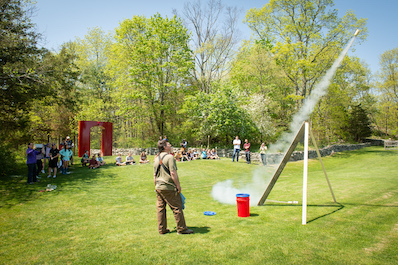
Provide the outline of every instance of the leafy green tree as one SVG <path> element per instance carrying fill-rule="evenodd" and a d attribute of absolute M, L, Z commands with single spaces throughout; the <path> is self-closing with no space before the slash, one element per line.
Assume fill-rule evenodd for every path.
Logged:
<path fill-rule="evenodd" d="M 356 29 L 360 29 L 361 33 L 357 37 L 357 42 L 365 39 L 367 31 L 365 27 L 366 19 L 357 19 L 353 12 L 349 11 L 341 18 L 338 17 L 337 10 L 333 9 L 333 0 L 272 0 L 263 7 L 250 9 L 247 13 L 245 21 L 252 30 L 254 35 L 259 39 L 269 41 L 273 46 L 272 52 L 278 66 L 282 68 L 290 84 L 295 90 L 295 95 L 300 96 L 303 100 L 306 96 L 310 95 L 315 85 L 331 65 L 337 56 L 343 48 L 352 37 Z"/>
<path fill-rule="evenodd" d="M 350 112 L 348 131 L 353 139 L 358 142 L 362 139 L 366 137 L 371 136 L 372 132 L 370 125 L 370 120 L 366 111 L 362 108 L 361 104 L 358 105 L 354 106 L 353 106 Z"/>
<path fill-rule="evenodd" d="M 144 139 L 148 138 L 157 139 L 159 135 L 170 134 L 178 119 L 177 112 L 182 103 L 187 90 L 187 81 L 193 66 L 192 53 L 188 46 L 189 36 L 187 30 L 182 24 L 181 20 L 176 18 L 164 18 L 157 14 L 148 19 L 142 16 L 135 16 L 131 19 L 124 20 L 116 30 L 116 42 L 113 46 L 113 57 L 111 63 L 110 70 L 115 78 L 115 94 L 119 107 L 117 114 L 122 119 L 126 118 L 132 122 L 131 126 L 138 125 L 141 130 L 136 134 Z"/>
<path fill-rule="evenodd" d="M 1 165 L 0 176 L 5 174 L 16 164 L 13 152 L 18 146 L 34 140 L 39 141 L 47 139 L 47 135 L 55 134 L 56 129 L 51 122 L 53 113 L 63 117 L 71 117 L 62 110 L 54 107 L 63 101 L 67 111 L 73 112 L 74 104 L 70 104 L 73 97 L 70 93 L 70 86 L 74 81 L 74 75 L 68 70 L 70 62 L 66 54 L 54 55 L 44 48 L 39 48 L 37 43 L 41 36 L 34 31 L 34 26 L 29 19 L 34 9 L 30 1 L 4 0 L 0 2 L 0 87 L 0 154 L 0 161 Z M 67 129 L 71 128 L 68 122 Z"/>
<path fill-rule="evenodd" d="M 272 112 L 271 108 L 273 104 L 272 100 L 262 94 L 254 94 L 250 95 L 243 96 L 245 105 L 242 105 L 242 109 L 245 111 L 255 127 L 257 132 L 259 132 L 261 142 L 270 142 L 275 139 L 278 131 L 272 118 Z M 251 135 L 251 138 L 257 138 L 256 135 Z"/>
<path fill-rule="evenodd" d="M 360 62 L 358 58 L 352 57 L 346 57 L 340 67 L 337 71 L 333 82 L 329 87 L 326 95 L 320 99 L 320 100 L 311 116 L 313 130 L 321 143 L 329 144 L 343 140 L 351 142 L 352 138 L 348 131 L 349 123 L 349 118 L 351 106 L 360 105 L 369 112 L 374 110 L 375 99 L 371 92 L 370 77 L 370 71 L 364 63 Z"/>
<path fill-rule="evenodd" d="M 113 111 L 114 107 L 111 95 L 112 91 L 110 83 L 113 80 L 107 71 L 110 51 L 112 43 L 111 36 L 98 27 L 90 29 L 83 39 L 78 38 L 72 43 L 68 43 L 63 46 L 75 55 L 74 64 L 80 73 L 77 85 L 79 89 L 80 97 L 79 111 L 75 117 L 79 120 L 88 120 L 111 121 L 114 119 Z"/>
<path fill-rule="evenodd" d="M 9 143 L 11 145 L 27 141 L 31 137 L 28 133 L 29 123 L 29 112 L 35 99 L 39 99 L 50 93 L 49 87 L 42 82 L 43 66 L 41 65 L 43 53 L 47 51 L 37 48 L 37 42 L 40 36 L 33 29 L 33 25 L 29 18 L 29 11 L 31 6 L 24 1 L 14 0 L 5 0 L 0 2 L 0 81 L 0 140 L 1 144 Z"/>
<path fill-rule="evenodd" d="M 191 127 L 196 138 L 202 142 L 206 141 L 209 135 L 214 142 L 224 142 L 226 146 L 230 145 L 233 138 L 238 135 L 242 138 L 247 138 L 252 139 L 258 136 L 259 132 L 248 114 L 242 107 L 243 105 L 240 96 L 239 89 L 235 88 L 228 83 L 219 84 L 213 84 L 214 93 L 207 93 L 202 91 L 192 96 L 187 96 L 181 113 L 186 117 L 186 121 Z"/>
<path fill-rule="evenodd" d="M 268 96 L 272 94 L 275 98 L 275 86 L 280 78 L 284 77 L 284 74 L 280 68 L 278 68 L 270 52 L 271 46 L 263 41 L 244 41 L 241 47 L 232 62 L 232 68 L 229 75 L 232 82 L 238 84 L 245 91 L 251 93 L 260 93 Z M 286 91 L 284 96 L 287 96 Z"/>
<path fill-rule="evenodd" d="M 318 103 L 311 116 L 312 127 L 314 135 L 321 144 L 332 144 L 340 141 L 349 139 L 349 135 L 347 131 L 349 116 L 348 110 L 350 101 L 347 97 L 346 93 L 341 88 L 341 87 L 334 83 L 329 86 L 328 92 Z"/>
<path fill-rule="evenodd" d="M 380 58 L 380 63 L 381 68 L 380 72 L 378 76 L 377 88 L 379 93 L 378 96 L 378 108 L 379 112 L 375 116 L 375 123 L 379 130 L 384 132 L 386 136 L 393 135 L 398 138 L 398 48 L 394 48 L 396 49 L 389 50 L 383 53 Z"/>
<path fill-rule="evenodd" d="M 257 40 L 255 41 L 247 41 L 243 44 L 232 63 L 233 66 L 229 76 L 232 83 L 237 85 L 242 89 L 243 93 L 247 93 L 258 102 L 253 102 L 254 106 L 248 106 L 246 110 L 255 110 L 256 114 L 252 111 L 250 115 L 253 121 L 257 120 L 257 123 L 264 123 L 258 127 L 266 141 L 274 140 L 281 132 L 287 128 L 291 114 L 294 109 L 296 97 L 294 95 L 294 90 L 289 87 L 285 80 L 285 76 L 281 68 L 279 68 L 272 56 L 271 50 L 273 45 L 263 40 Z M 261 98 L 265 100 L 262 102 L 257 100 Z"/>
<path fill-rule="evenodd" d="M 75 118 L 79 102 L 79 92 L 76 88 L 76 84 L 79 73 L 74 64 L 75 57 L 68 49 L 62 48 L 60 52 L 56 54 L 50 52 L 44 55 L 42 65 L 46 67 L 42 78 L 42 82 L 48 85 L 53 92 L 41 98 L 33 100 L 31 109 L 29 113 L 30 125 L 30 129 L 29 133 L 36 139 L 42 141 L 46 141 L 50 138 L 57 139 L 76 133 L 77 123 Z"/>
<path fill-rule="evenodd" d="M 394 48 L 396 49 L 389 50 L 383 53 L 380 58 L 381 73 L 379 75 L 380 80 L 379 85 L 380 90 L 386 94 L 386 96 L 392 98 L 396 102 L 398 102 L 398 48 Z"/>

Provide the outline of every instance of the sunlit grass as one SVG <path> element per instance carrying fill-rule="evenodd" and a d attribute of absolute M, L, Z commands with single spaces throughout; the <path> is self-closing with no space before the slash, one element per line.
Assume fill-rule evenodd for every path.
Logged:
<path fill-rule="evenodd" d="M 264 206 L 250 208 L 251 216 L 247 218 L 237 217 L 236 205 L 225 205 L 213 200 L 210 194 L 213 185 L 220 181 L 232 179 L 250 178 L 251 170 L 261 166 L 232 162 L 228 158 L 217 161 L 196 161 L 178 164 L 183 193 L 187 199 L 185 214 L 188 226 L 194 230 L 196 234 L 180 236 L 175 233 L 175 220 L 168 209 L 168 223 L 172 233 L 162 236 L 158 235 L 157 228 L 152 164 L 118 167 L 112 165 L 115 157 L 107 157 L 108 166 L 93 171 L 75 164 L 71 175 L 60 175 L 55 179 L 42 178 L 42 183 L 26 186 L 26 176 L 8 177 L 0 181 L 0 264 L 7 264 L 325 264 L 396 264 L 398 244 L 398 176 L 397 151 L 385 151 L 381 148 L 372 147 L 350 152 L 341 153 L 323 159 L 338 203 L 334 204 L 320 164 L 316 159 L 309 162 L 308 199 L 308 225 L 301 225 L 301 206 L 268 203 Z M 295 199 L 301 201 L 302 191 L 302 162 L 290 162 L 286 167 L 268 199 L 285 201 Z M 41 192 L 49 183 L 57 185 L 57 190 L 50 192 Z M 209 210 L 217 212 L 216 216 L 206 216 L 202 213 Z"/>

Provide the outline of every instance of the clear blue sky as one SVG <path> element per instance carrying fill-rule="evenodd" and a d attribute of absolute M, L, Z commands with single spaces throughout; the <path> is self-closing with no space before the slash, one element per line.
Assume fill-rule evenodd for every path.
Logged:
<path fill-rule="evenodd" d="M 149 17 L 158 12 L 165 16 L 172 16 L 172 9 L 181 10 L 186 0 L 92 0 L 37 0 L 37 11 L 32 20 L 37 26 L 37 30 L 44 35 L 45 39 L 42 45 L 52 50 L 57 50 L 60 45 L 77 37 L 83 38 L 87 32 L 89 28 L 99 27 L 106 32 L 114 30 L 125 18 L 131 18 L 135 15 L 142 15 Z M 353 10 L 358 18 L 368 18 L 367 25 L 369 33 L 367 41 L 355 46 L 355 52 L 351 52 L 369 65 L 374 74 L 379 68 L 379 57 L 383 52 L 398 47 L 398 32 L 396 28 L 398 24 L 398 0 L 334 0 L 335 4 L 334 8 L 339 9 L 339 16 L 343 16 L 348 9 Z M 245 11 L 254 7 L 259 8 L 266 4 L 269 0 L 223 0 L 224 4 L 238 7 L 243 9 L 241 21 L 244 17 Z M 247 39 L 251 36 L 247 26 L 241 23 L 240 28 L 243 38 Z"/>

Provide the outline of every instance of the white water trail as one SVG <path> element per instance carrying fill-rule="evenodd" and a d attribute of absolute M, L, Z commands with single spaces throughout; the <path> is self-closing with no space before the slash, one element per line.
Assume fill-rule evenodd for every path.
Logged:
<path fill-rule="evenodd" d="M 279 152 L 283 150 L 286 153 L 295 135 L 304 121 L 306 121 L 309 117 L 320 98 L 325 95 L 333 77 L 355 39 L 355 35 L 347 45 L 321 80 L 315 87 L 311 94 L 304 102 L 302 107 L 293 117 L 293 119 L 289 127 L 289 132 L 283 134 L 278 141 L 269 147 L 269 153 Z M 251 180 L 241 179 L 239 183 L 246 183 L 237 188 L 233 186 L 234 180 L 228 180 L 216 183 L 213 187 L 211 193 L 213 198 L 221 203 L 230 204 L 236 204 L 236 194 L 241 193 L 246 193 L 250 195 L 250 206 L 255 206 L 261 198 L 273 175 L 268 167 L 264 168 L 260 167 L 253 171 L 253 176 Z M 278 164 L 281 161 L 277 161 Z"/>

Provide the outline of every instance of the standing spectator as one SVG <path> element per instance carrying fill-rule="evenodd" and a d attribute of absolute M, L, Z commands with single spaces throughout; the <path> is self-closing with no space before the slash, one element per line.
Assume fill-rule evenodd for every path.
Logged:
<path fill-rule="evenodd" d="M 69 166 L 69 161 L 73 154 L 72 150 L 71 150 L 69 145 L 64 145 L 64 149 L 61 150 L 60 153 L 62 157 L 62 164 L 63 162 L 62 169 L 62 174 L 71 174 L 67 170 Z"/>
<path fill-rule="evenodd" d="M 60 144 L 59 145 L 59 150 L 63 150 L 65 148 L 66 144 L 66 138 L 62 138 L 62 140 Z"/>
<path fill-rule="evenodd" d="M 240 150 L 241 141 L 237 135 L 235 139 L 233 142 L 234 147 L 233 154 L 233 163 L 235 159 L 235 155 L 236 156 L 236 160 L 238 163 Z"/>
<path fill-rule="evenodd" d="M 43 174 L 44 172 L 43 163 L 42 159 L 44 158 L 44 148 L 43 144 L 37 144 L 35 150 L 39 152 L 36 156 L 36 164 L 37 168 L 36 173 L 37 178 L 40 179 L 39 175 L 41 171 Z"/>
<path fill-rule="evenodd" d="M 50 151 L 52 147 L 50 143 L 47 143 L 44 147 L 44 157 L 43 168 L 42 173 L 45 173 L 46 161 L 46 160 L 50 161 Z"/>
<path fill-rule="evenodd" d="M 195 232 L 187 228 L 183 211 L 183 205 L 181 195 L 181 188 L 177 171 L 177 166 L 174 157 L 170 154 L 171 148 L 171 144 L 165 140 L 158 142 L 159 155 L 154 162 L 154 179 L 155 189 L 157 196 L 157 205 L 156 203 L 157 210 L 158 230 L 159 234 L 165 234 L 171 232 L 167 227 L 167 223 L 166 206 L 169 205 L 173 212 L 176 222 L 177 234 L 191 234 Z"/>
<path fill-rule="evenodd" d="M 46 177 L 50 178 L 51 176 L 51 169 L 53 172 L 53 178 L 56 178 L 57 171 L 58 157 L 60 156 L 59 151 L 57 148 L 55 143 L 53 143 L 49 153 L 50 158 L 49 159 L 49 165 L 48 174 L 50 174 Z"/>
<path fill-rule="evenodd" d="M 245 144 L 243 146 L 244 150 L 245 148 L 245 152 L 246 160 L 247 164 L 251 164 L 250 150 L 250 146 L 251 146 L 249 142 L 248 143 L 248 139 L 245 139 Z"/>
<path fill-rule="evenodd" d="M 144 150 L 141 154 L 139 163 L 142 164 L 144 164 L 149 163 L 149 159 L 148 161 L 146 153 Z"/>
<path fill-rule="evenodd" d="M 67 146 L 68 145 L 71 147 L 69 148 L 72 152 L 72 155 L 70 159 L 70 162 L 72 166 L 73 164 L 73 150 L 74 144 L 70 137 L 68 136 L 67 135 L 66 140 L 65 142 Z"/>
<path fill-rule="evenodd" d="M 38 155 L 40 152 L 33 149 L 33 143 L 29 143 L 28 146 L 26 153 L 27 155 L 27 159 L 26 163 L 28 168 L 28 176 L 27 183 L 29 184 L 33 184 L 34 182 L 38 182 L 37 178 L 36 167 L 37 162 L 36 155 Z"/>
<path fill-rule="evenodd" d="M 266 157 L 267 145 L 266 147 L 265 143 L 262 143 L 260 147 L 260 153 L 261 159 L 263 166 L 266 166 Z"/>
<path fill-rule="evenodd" d="M 164 140 L 168 142 L 169 142 L 169 140 L 166 135 L 165 135 L 162 140 Z"/>

